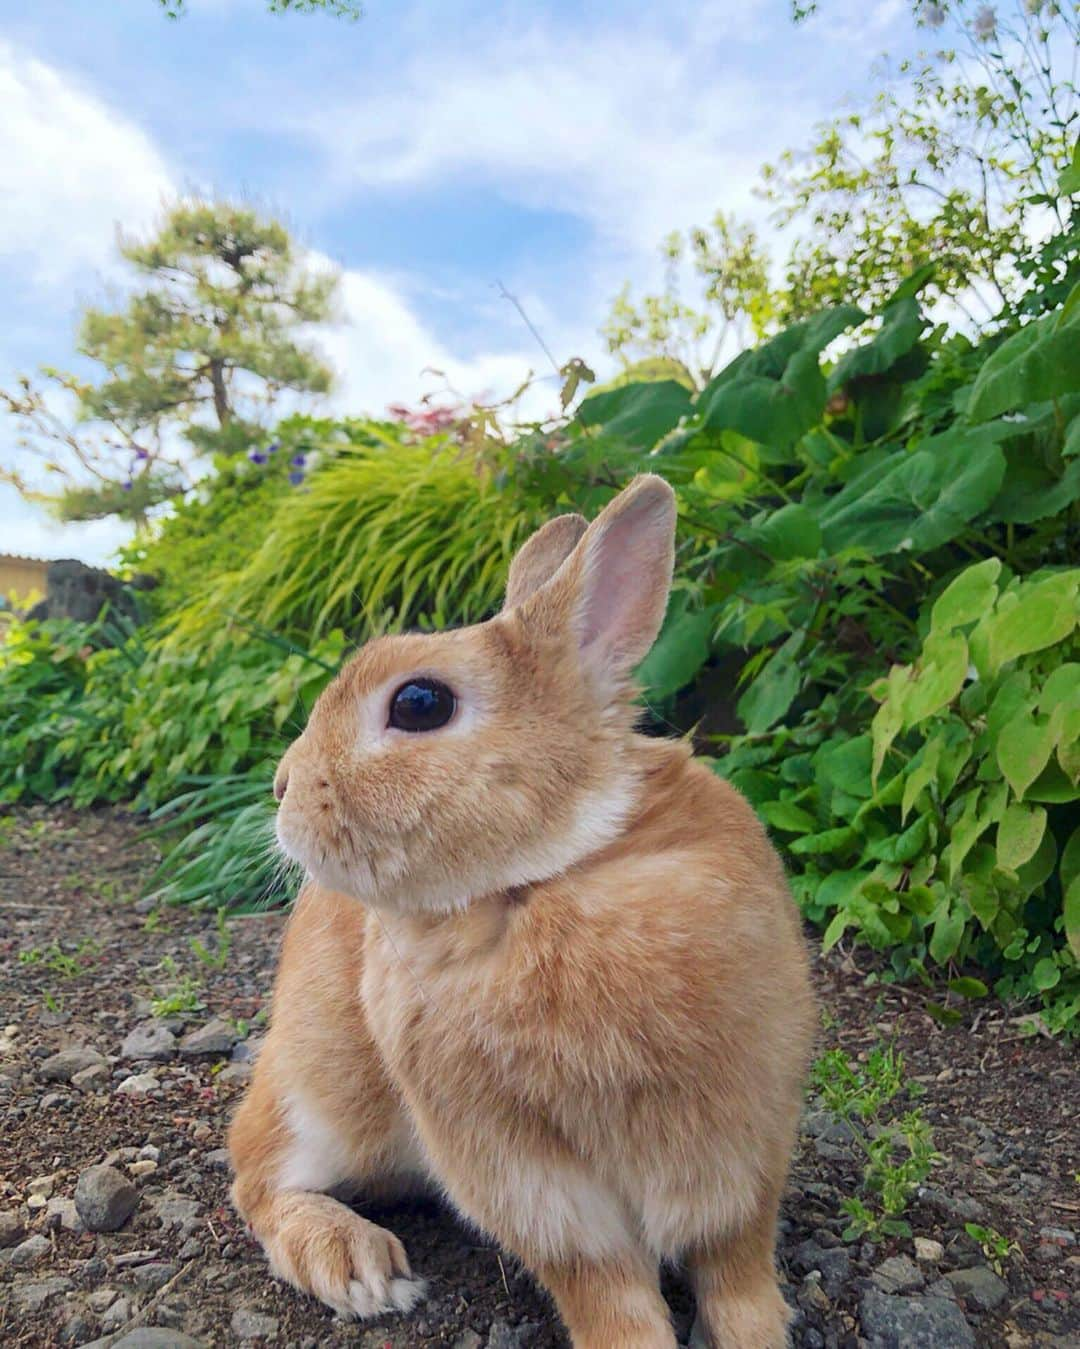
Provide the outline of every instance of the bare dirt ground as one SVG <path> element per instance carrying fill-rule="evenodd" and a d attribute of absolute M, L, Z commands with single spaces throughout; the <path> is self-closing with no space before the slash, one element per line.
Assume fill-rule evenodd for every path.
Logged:
<path fill-rule="evenodd" d="M 232 921 L 226 950 L 210 914 L 137 905 L 154 852 L 120 813 L 33 809 L 0 816 L 0 1345 L 119 1345 L 121 1349 L 250 1344 L 398 1349 L 436 1345 L 465 1349 L 549 1349 L 567 1344 L 546 1297 L 512 1259 L 432 1203 L 380 1208 L 377 1219 L 398 1232 L 431 1294 L 413 1315 L 358 1328 L 271 1279 L 262 1256 L 228 1206 L 224 1134 L 257 1052 L 283 918 L 279 913 Z M 1073 1049 L 1035 1036 L 994 1004 L 965 1008 L 962 1024 L 945 1029 L 927 1016 L 923 994 L 865 983 L 868 959 L 841 955 L 819 963 L 824 1047 L 840 1045 L 853 1061 L 884 1041 L 899 1047 L 942 1158 L 907 1214 L 912 1236 L 844 1243 L 841 1199 L 856 1192 L 863 1164 L 848 1132 L 811 1100 L 784 1207 L 779 1262 L 795 1315 L 792 1342 L 800 1347 L 1080 1346 L 1080 1074 Z M 79 1188 L 123 1220 L 114 1232 L 87 1232 L 74 1199 Z M 676 1270 L 665 1278 L 678 1334 L 685 1340 L 692 1312 L 688 1291 Z M 995 1232 L 1008 1250 L 996 1255 L 964 1230 L 967 1222 Z M 106 1162 L 115 1174 L 84 1173 Z"/>

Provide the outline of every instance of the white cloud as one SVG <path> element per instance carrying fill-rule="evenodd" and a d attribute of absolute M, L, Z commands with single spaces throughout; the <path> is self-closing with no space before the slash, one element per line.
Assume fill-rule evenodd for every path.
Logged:
<path fill-rule="evenodd" d="M 0 162 L 3 166 L 5 207 L 0 213 L 0 254 L 7 267 L 18 266 L 21 278 L 52 287 L 86 278 L 87 269 L 105 268 L 114 252 L 114 224 L 122 220 L 126 228 L 141 226 L 154 216 L 174 186 L 168 168 L 146 134 L 71 77 L 0 39 Z"/>

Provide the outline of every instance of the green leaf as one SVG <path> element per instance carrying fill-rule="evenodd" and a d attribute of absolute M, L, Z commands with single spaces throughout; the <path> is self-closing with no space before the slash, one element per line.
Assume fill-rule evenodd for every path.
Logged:
<path fill-rule="evenodd" d="M 972 422 L 980 422 L 1025 405 L 1042 402 L 1080 389 L 1080 308 L 1070 309 L 1068 300 L 1065 307 L 1031 322 L 1007 340 L 984 362 L 976 379 L 967 405 L 967 415 Z"/>
<path fill-rule="evenodd" d="M 1061 969 L 1052 957 L 1044 957 L 1036 963 L 1031 976 L 1033 986 L 1039 991 L 1048 991 L 1059 983 L 1061 976 Z"/>
<path fill-rule="evenodd" d="M 841 331 L 866 317 L 853 306 L 839 306 L 792 325 L 754 351 L 742 353 L 708 384 L 697 400 L 703 426 L 710 429 L 731 428 L 761 444 L 786 450 L 821 420 L 827 395 L 825 381 L 819 366 L 819 354 Z"/>
<path fill-rule="evenodd" d="M 908 814 L 925 788 L 935 781 L 943 743 L 940 736 L 935 736 L 923 748 L 906 772 L 901 807 L 901 821 L 906 821 Z"/>
<path fill-rule="evenodd" d="M 1001 447 L 977 431 L 956 429 L 921 442 L 913 452 L 895 457 L 881 472 L 858 477 L 824 505 L 819 516 L 825 547 L 830 553 L 861 546 L 875 555 L 896 551 L 928 552 L 952 540 L 966 523 L 985 510 L 997 495 L 1004 479 L 1006 463 Z"/>
<path fill-rule="evenodd" d="M 644 690 L 647 698 L 661 700 L 673 695 L 692 681 L 707 661 L 710 653 L 710 641 L 716 618 L 712 609 L 687 611 L 689 600 L 685 590 L 673 593 L 660 635 L 636 673 L 637 682 Z"/>
<path fill-rule="evenodd" d="M 1067 940 L 1073 954 L 1080 962 L 1080 876 L 1075 876 L 1064 893 L 1064 922 Z"/>
<path fill-rule="evenodd" d="M 936 919 L 928 950 L 931 956 L 939 965 L 944 965 L 956 954 L 963 936 L 965 924 L 962 914 L 958 911 L 946 911 Z"/>
<path fill-rule="evenodd" d="M 853 826 L 842 826 L 801 837 L 787 845 L 788 851 L 797 855 L 820 855 L 825 853 L 842 851 L 858 841 L 860 834 Z"/>
<path fill-rule="evenodd" d="M 1038 722 L 1028 717 L 1015 719 L 1003 727 L 997 740 L 996 755 L 998 764 L 1018 799 L 1022 799 L 1026 790 L 1039 776 L 1049 761 L 1054 747 L 1053 736 L 1049 722 Z"/>
<path fill-rule="evenodd" d="M 1018 657 L 1056 644 L 1071 634 L 1077 623 L 1077 592 L 1080 585 L 1080 571 L 1071 571 L 1023 586 L 1017 603 L 993 617 L 989 631 L 989 653 L 993 670 Z"/>
<path fill-rule="evenodd" d="M 931 629 L 945 633 L 978 620 L 990 609 L 997 595 L 997 581 L 1001 571 L 1001 561 L 997 558 L 988 558 L 983 562 L 970 566 L 954 578 L 934 603 L 931 615 Z"/>
<path fill-rule="evenodd" d="M 633 383 L 605 392 L 595 392 L 585 398 L 579 406 L 577 417 L 584 426 L 594 429 L 604 437 L 621 441 L 639 450 L 649 450 L 685 416 L 691 411 L 691 396 L 685 387 L 673 380 L 660 380 L 641 383 Z"/>
<path fill-rule="evenodd" d="M 925 1009 L 932 1019 L 945 1026 L 955 1026 L 962 1022 L 963 1016 L 961 1012 L 954 1008 L 948 1008 L 934 1001 L 928 1001 L 925 1005 Z"/>
<path fill-rule="evenodd" d="M 808 812 L 792 802 L 781 800 L 763 803 L 759 808 L 760 813 L 772 827 L 785 832 L 803 834 L 815 831 L 817 824 L 815 818 Z"/>
<path fill-rule="evenodd" d="M 1017 449 L 1006 451 L 1008 470 L 1001 491 L 988 508 L 989 519 L 1010 523 L 1029 524 L 1060 514 L 1080 498 L 1080 458 L 1069 460 L 1062 472 L 1058 473 L 1033 458 L 1029 446 L 1023 445 Z"/>
<path fill-rule="evenodd" d="M 1071 163 L 1060 173 L 1057 185 L 1057 191 L 1060 196 L 1068 196 L 1080 194 L 1080 140 L 1074 148 Z"/>
<path fill-rule="evenodd" d="M 932 632 L 926 640 L 916 668 L 915 674 L 906 692 L 904 706 L 904 727 L 910 729 L 950 704 L 962 689 L 968 670 L 968 643 L 963 635 L 952 633 Z"/>
<path fill-rule="evenodd" d="M 801 686 L 802 676 L 793 656 L 798 647 L 790 638 L 771 658 L 753 680 L 746 692 L 739 699 L 736 710 L 750 734 L 761 734 L 768 730 L 787 713 Z"/>
<path fill-rule="evenodd" d="M 959 977 L 947 981 L 949 990 L 967 999 L 979 999 L 987 996 L 989 991 L 987 985 L 977 978 L 971 977 Z"/>
<path fill-rule="evenodd" d="M 917 297 L 899 298 L 884 308 L 882 326 L 870 342 L 854 349 L 841 358 L 829 376 L 828 388 L 829 394 L 856 378 L 883 374 L 914 347 L 928 323 L 922 314 Z"/>
<path fill-rule="evenodd" d="M 1076 827 L 1062 851 L 1061 860 L 1059 869 L 1060 881 L 1063 891 L 1067 891 L 1075 879 L 1080 876 L 1080 826 Z"/>
<path fill-rule="evenodd" d="M 818 780 L 851 796 L 862 799 L 869 798 L 873 791 L 871 780 L 872 746 L 871 738 L 865 734 L 844 740 L 836 744 L 823 747 L 815 756 L 815 764 Z"/>
<path fill-rule="evenodd" d="M 1031 806 L 1015 803 L 1008 807 L 998 827 L 997 838 L 997 854 L 1000 866 L 1007 871 L 1016 871 L 1034 856 L 1042 840 L 1047 820 L 1046 811 L 1040 806 Z"/>
<path fill-rule="evenodd" d="M 912 676 L 911 666 L 891 666 L 887 681 L 887 694 L 871 721 L 871 734 L 873 750 L 872 763 L 872 786 L 876 787 L 886 754 L 905 723 L 906 699 Z"/>
<path fill-rule="evenodd" d="M 821 529 L 814 513 L 805 506 L 797 503 L 791 503 L 771 513 L 762 525 L 752 535 L 753 542 L 776 561 L 784 561 L 800 558 L 816 558 L 821 550 Z"/>

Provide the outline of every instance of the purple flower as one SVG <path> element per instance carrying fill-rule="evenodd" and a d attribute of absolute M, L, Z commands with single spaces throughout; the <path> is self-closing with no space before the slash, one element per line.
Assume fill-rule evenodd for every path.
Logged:
<path fill-rule="evenodd" d="M 266 463 L 266 455 L 255 448 L 249 451 L 247 456 L 252 463 L 260 465 Z"/>
<path fill-rule="evenodd" d="M 295 470 L 289 474 L 289 482 L 294 486 L 298 486 L 303 482 L 305 475 L 301 470 Z"/>
<path fill-rule="evenodd" d="M 133 484 L 131 480 L 126 480 L 121 484 L 122 490 L 126 492 L 130 492 L 133 488 Z"/>
<path fill-rule="evenodd" d="M 944 25 L 946 18 L 946 12 L 943 5 L 936 3 L 931 3 L 925 6 L 923 13 L 923 17 L 926 24 L 932 28 L 939 28 Z"/>
<path fill-rule="evenodd" d="M 293 456 L 290 462 L 294 467 L 302 468 L 306 462 L 306 455 L 303 453 L 298 453 Z"/>
<path fill-rule="evenodd" d="M 149 457 L 149 452 L 141 448 L 136 448 L 135 454 L 137 460 L 147 460 Z"/>
<path fill-rule="evenodd" d="M 273 454 L 277 452 L 280 447 L 280 442 L 274 441 L 267 446 L 266 454 Z"/>

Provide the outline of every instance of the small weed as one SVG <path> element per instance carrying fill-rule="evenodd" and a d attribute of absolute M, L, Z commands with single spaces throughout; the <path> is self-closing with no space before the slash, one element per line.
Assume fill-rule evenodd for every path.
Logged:
<path fill-rule="evenodd" d="M 160 907 L 152 910 L 145 916 L 143 924 L 144 930 L 151 934 L 167 930 L 167 926 L 165 922 L 165 917 L 164 910 Z"/>
<path fill-rule="evenodd" d="M 44 950 L 37 948 L 29 948 L 19 953 L 18 959 L 21 964 L 32 965 L 43 963 L 48 970 L 64 978 L 72 978 L 81 973 L 87 961 L 87 956 L 91 958 L 100 952 L 100 945 L 93 938 L 84 938 L 77 946 L 73 955 L 65 952 L 56 939 Z"/>
<path fill-rule="evenodd" d="M 852 1196 L 840 1205 L 851 1221 L 843 1234 L 849 1242 L 863 1235 L 910 1235 L 910 1225 L 902 1218 L 918 1185 L 927 1178 L 938 1155 L 934 1149 L 930 1126 L 917 1108 L 894 1119 L 886 1118 L 885 1109 L 905 1088 L 909 1096 L 918 1095 L 917 1084 L 904 1084 L 902 1055 L 891 1046 L 877 1047 L 869 1055 L 865 1065 L 851 1063 L 840 1048 L 826 1052 L 814 1065 L 812 1079 L 826 1108 L 849 1125 L 854 1139 L 864 1153 L 863 1188 L 875 1203 Z"/>
<path fill-rule="evenodd" d="M 2 816 L 0 819 L 0 849 L 7 847 L 12 843 L 15 830 L 15 822 L 13 817 L 9 816 Z"/>
<path fill-rule="evenodd" d="M 151 1012 L 154 1017 L 164 1019 L 177 1015 L 203 1010 L 204 1006 L 201 997 L 201 984 L 190 975 L 184 975 L 170 991 L 161 993 L 151 1001 Z"/>
<path fill-rule="evenodd" d="M 226 907 L 219 907 L 216 916 L 216 936 L 215 949 L 211 950 L 196 937 L 189 938 L 192 950 L 198 959 L 209 968 L 220 971 L 226 966 L 231 945 L 231 936 L 227 928 Z"/>
<path fill-rule="evenodd" d="M 64 1005 L 64 997 L 56 998 L 51 992 L 46 991 L 43 996 L 44 1005 L 49 1012 L 54 1013 L 58 1013 L 62 1012 Z"/>
<path fill-rule="evenodd" d="M 1003 1273 L 1004 1263 L 1011 1254 L 1018 1249 L 1016 1243 L 993 1229 L 971 1222 L 964 1224 L 964 1231 L 979 1244 L 989 1265 L 1000 1277 Z"/>

